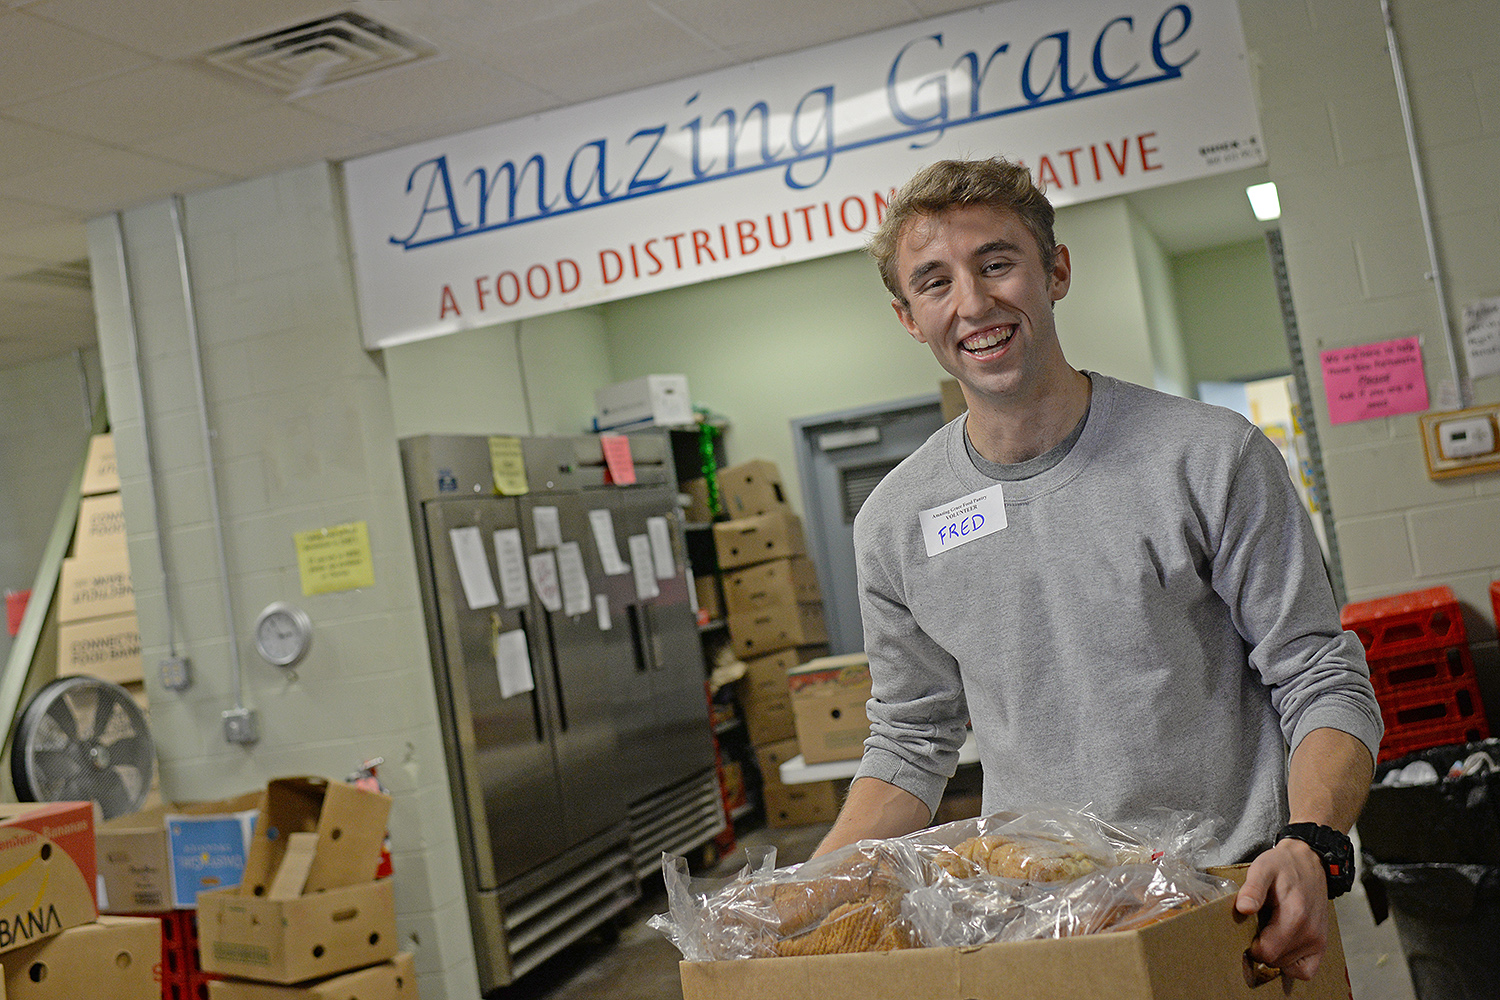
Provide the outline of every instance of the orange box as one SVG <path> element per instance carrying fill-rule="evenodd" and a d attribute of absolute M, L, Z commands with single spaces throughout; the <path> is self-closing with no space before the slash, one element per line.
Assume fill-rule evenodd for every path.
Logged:
<path fill-rule="evenodd" d="M 73 927 L 97 920 L 96 871 L 94 804 L 90 802 L 0 804 L 0 898 L 12 900 L 0 913 L 0 952 L 28 945 Z"/>

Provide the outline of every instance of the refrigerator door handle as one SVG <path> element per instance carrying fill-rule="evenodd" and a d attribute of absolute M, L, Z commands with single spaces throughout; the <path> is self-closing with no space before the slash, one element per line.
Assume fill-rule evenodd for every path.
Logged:
<path fill-rule="evenodd" d="M 634 655 L 636 672 L 645 673 L 650 667 L 649 657 L 650 653 L 650 647 L 643 615 L 640 605 L 634 604 L 626 604 L 626 610 L 630 625 L 630 632 Z"/>
<path fill-rule="evenodd" d="M 533 718 L 537 743 L 545 743 L 547 738 L 545 732 L 542 714 L 542 709 L 536 688 L 534 684 L 529 694 L 533 713 Z M 532 638 L 532 631 L 527 622 L 527 614 L 524 608 L 518 611 L 522 631 L 527 637 L 528 650 L 531 646 Z"/>
<path fill-rule="evenodd" d="M 559 731 L 568 732 L 568 716 L 564 698 L 564 686 L 559 662 L 556 637 L 550 612 L 543 612 L 542 617 L 546 630 L 548 651 L 556 700 Z"/>

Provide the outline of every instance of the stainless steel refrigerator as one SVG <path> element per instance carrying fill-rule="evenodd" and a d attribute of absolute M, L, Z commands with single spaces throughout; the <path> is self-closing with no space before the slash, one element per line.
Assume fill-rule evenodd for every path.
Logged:
<path fill-rule="evenodd" d="M 482 989 L 506 984 L 639 898 L 639 879 L 658 866 L 662 851 L 688 853 L 724 829 L 704 685 L 704 660 L 691 607 L 676 483 L 664 434 L 637 434 L 628 438 L 635 485 L 611 483 L 599 436 L 542 437 L 426 436 L 401 441 L 435 680 L 458 822 Z"/>

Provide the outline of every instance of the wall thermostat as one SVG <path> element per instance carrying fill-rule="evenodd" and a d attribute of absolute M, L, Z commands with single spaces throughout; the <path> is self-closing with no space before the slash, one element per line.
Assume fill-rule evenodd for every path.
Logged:
<path fill-rule="evenodd" d="M 1426 461 L 1430 478 L 1439 479 L 1456 476 L 1500 471 L 1500 418 L 1500 405 L 1489 405 L 1454 411 L 1423 414 L 1419 418 Z"/>
<path fill-rule="evenodd" d="M 312 634 L 312 625 L 309 617 L 300 609 L 286 602 L 273 602 L 264 609 L 256 620 L 254 633 L 256 648 L 263 659 L 276 666 L 291 667 L 300 661 L 309 650 Z"/>

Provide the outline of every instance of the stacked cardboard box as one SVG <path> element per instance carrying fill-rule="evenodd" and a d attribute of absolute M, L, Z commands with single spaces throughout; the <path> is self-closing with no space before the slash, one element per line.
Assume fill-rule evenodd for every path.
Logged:
<path fill-rule="evenodd" d="M 391 879 L 376 879 L 390 807 L 388 795 L 318 778 L 282 778 L 268 784 L 240 884 L 197 894 L 199 955 L 204 972 L 225 977 L 207 984 L 209 1000 L 248 1000 L 252 998 L 417 997 L 411 955 L 398 955 Z"/>
<path fill-rule="evenodd" d="M 1422 749 L 1483 739 L 1490 735 L 1460 607 L 1452 589 L 1443 586 L 1346 605 L 1340 615 L 1344 628 L 1354 631 L 1363 644 L 1385 727 L 1378 760 L 1384 762 Z"/>
<path fill-rule="evenodd" d="M 99 434 L 91 439 L 82 486 L 78 520 L 71 555 L 63 561 L 58 595 L 58 676 L 85 675 L 111 681 L 130 689 L 142 707 L 146 708 L 137 621 L 126 541 L 125 523 L 111 434 Z"/>
<path fill-rule="evenodd" d="M 168 913 L 195 909 L 198 892 L 239 884 L 243 876 L 248 850 L 264 793 L 254 792 L 218 801 L 157 804 L 101 823 L 97 832 L 100 883 L 103 889 L 102 911 L 121 914 Z"/>
<path fill-rule="evenodd" d="M 731 649 L 747 668 L 737 692 L 762 780 L 762 794 L 768 823 L 775 826 L 831 821 L 843 789 L 837 781 L 788 786 L 781 782 L 779 764 L 799 753 L 787 679 L 791 669 L 827 653 L 822 597 L 814 566 L 807 556 L 801 521 L 786 504 L 786 495 L 777 466 L 763 458 L 720 469 L 716 475 L 721 503 L 731 519 L 714 524 L 714 539 Z M 687 492 L 697 497 L 690 483 Z"/>
<path fill-rule="evenodd" d="M 863 652 L 815 659 L 790 671 L 788 680 L 798 739 L 806 764 L 859 759 L 869 732 L 866 704 L 871 696 L 871 681 L 868 658 Z"/>
<path fill-rule="evenodd" d="M 154 1000 L 162 994 L 154 972 L 160 948 L 160 923 L 150 918 L 99 916 L 95 894 L 96 876 L 95 805 L 89 802 L 0 805 L 0 896 L 9 901 L 0 917 L 0 958 L 4 987 L 0 995 L 25 1000 L 75 1000 L 79 997 L 109 997 L 113 1000 Z"/>

